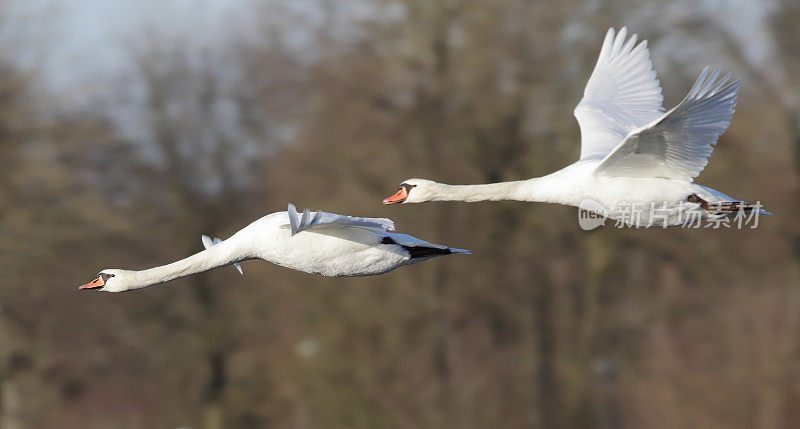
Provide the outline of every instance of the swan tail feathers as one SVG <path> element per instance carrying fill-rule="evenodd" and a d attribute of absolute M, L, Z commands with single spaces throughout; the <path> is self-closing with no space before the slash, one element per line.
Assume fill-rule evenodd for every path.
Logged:
<path fill-rule="evenodd" d="M 431 244 L 432 245 L 425 245 L 411 246 L 401 245 L 405 250 L 409 252 L 411 259 L 415 259 L 445 255 L 456 254 L 471 254 L 471 251 L 464 249 L 458 249 L 435 245 Z"/>
<path fill-rule="evenodd" d="M 202 235 L 201 240 L 205 249 L 209 249 L 209 248 L 224 241 L 216 237 L 212 238 L 206 235 Z M 243 271 L 241 267 L 240 263 L 233 263 L 234 266 L 241 275 L 243 275 Z"/>
<path fill-rule="evenodd" d="M 442 245 L 427 242 L 406 234 L 394 233 L 389 233 L 382 239 L 381 244 L 399 245 L 404 249 L 409 252 L 411 259 L 415 259 L 436 256 L 454 254 L 471 254 L 471 250 L 452 248 Z"/>
<path fill-rule="evenodd" d="M 456 254 L 471 254 L 471 251 L 466 249 L 463 249 L 449 248 L 450 252 Z"/>

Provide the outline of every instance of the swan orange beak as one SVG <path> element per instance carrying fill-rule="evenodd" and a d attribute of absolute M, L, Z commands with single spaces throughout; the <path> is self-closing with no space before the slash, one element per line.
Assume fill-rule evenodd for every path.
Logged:
<path fill-rule="evenodd" d="M 388 205 L 392 204 L 401 203 L 408 197 L 408 193 L 405 186 L 401 186 L 395 194 L 383 200 L 383 204 Z"/>
<path fill-rule="evenodd" d="M 105 283 L 102 277 L 103 276 L 99 276 L 91 282 L 88 283 L 80 286 L 79 287 L 78 289 L 95 289 L 103 287 Z"/>

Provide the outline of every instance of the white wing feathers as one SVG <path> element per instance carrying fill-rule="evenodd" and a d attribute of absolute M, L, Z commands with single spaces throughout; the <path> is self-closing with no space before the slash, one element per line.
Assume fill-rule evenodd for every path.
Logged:
<path fill-rule="evenodd" d="M 294 205 L 290 203 L 287 210 L 291 234 L 294 235 L 302 231 L 324 228 L 352 227 L 375 230 L 378 232 L 390 231 L 394 230 L 394 222 L 389 219 L 383 218 L 368 218 L 354 217 L 334 214 L 321 211 L 311 212 L 306 208 L 301 216 L 297 211 Z"/>
<path fill-rule="evenodd" d="M 659 177 L 691 181 L 703 170 L 718 138 L 728 128 L 735 109 L 738 89 L 738 81 L 728 83 L 730 75 L 719 78 L 719 69 L 709 75 L 707 66 L 684 100 L 677 106 L 652 123 L 631 132 L 622 143 L 599 164 L 594 172 L 614 176 L 637 177 Z"/>
<path fill-rule="evenodd" d="M 211 247 L 215 244 L 218 244 L 212 238 L 206 235 L 202 235 L 201 239 L 203 244 L 204 248 L 207 249 Z"/>
<path fill-rule="evenodd" d="M 582 138 L 581 159 L 604 157 L 612 150 L 633 130 L 652 122 L 663 114 L 661 89 L 650 59 L 646 39 L 636 46 L 637 34 L 626 40 L 627 29 L 623 27 L 616 36 L 613 28 L 608 30 L 596 65 L 587 83 L 583 98 L 574 110 L 574 114 L 579 123 Z"/>
<path fill-rule="evenodd" d="M 213 246 L 222 242 L 224 240 L 214 237 L 213 239 L 206 235 L 202 235 L 201 238 L 204 248 L 208 249 Z M 238 270 L 239 273 L 243 275 L 243 271 L 239 263 L 233 263 L 234 267 Z"/>

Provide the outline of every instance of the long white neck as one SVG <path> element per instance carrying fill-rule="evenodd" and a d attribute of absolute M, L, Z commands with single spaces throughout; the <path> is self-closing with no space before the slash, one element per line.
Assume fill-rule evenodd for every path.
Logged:
<path fill-rule="evenodd" d="M 235 236 L 205 250 L 178 261 L 165 265 L 144 270 L 132 272 L 135 282 L 134 288 L 141 288 L 166 282 L 174 279 L 209 270 L 252 258 L 252 254 L 238 244 L 239 240 L 235 240 Z"/>
<path fill-rule="evenodd" d="M 566 181 L 561 176 L 549 175 L 527 180 L 475 185 L 452 185 L 437 183 L 431 185 L 429 201 L 462 201 L 466 202 L 512 200 L 519 201 L 556 203 L 574 205 L 572 193 Z"/>

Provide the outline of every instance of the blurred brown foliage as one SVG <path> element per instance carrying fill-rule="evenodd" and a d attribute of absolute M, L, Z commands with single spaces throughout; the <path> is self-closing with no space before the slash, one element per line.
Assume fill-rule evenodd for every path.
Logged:
<path fill-rule="evenodd" d="M 579 153 L 579 132 L 571 111 L 580 98 L 606 28 L 621 25 L 635 2 L 621 1 L 600 11 L 581 1 L 545 2 L 498 0 L 477 4 L 460 0 L 383 1 L 357 20 L 342 20 L 337 1 L 315 4 L 325 19 L 315 28 L 313 60 L 299 58 L 282 40 L 293 22 L 265 21 L 263 43 L 238 42 L 222 58 L 189 51 L 181 41 L 151 37 L 130 46 L 135 82 L 145 93 L 139 112 L 145 143 L 130 140 L 102 113 L 40 118 L 27 94 L 30 76 L 7 65 L 0 68 L 0 375 L 0 428 L 307 427 L 735 427 L 790 428 L 800 417 L 800 228 L 791 215 L 800 208 L 799 7 L 792 1 L 778 2 L 769 18 L 776 63 L 752 64 L 722 26 L 687 15 L 656 24 L 663 3 L 649 2 L 648 14 L 630 27 L 656 46 L 676 31 L 690 40 L 713 40 L 702 49 L 745 80 L 738 110 L 699 182 L 743 199 L 759 200 L 775 213 L 753 230 L 578 230 L 574 208 L 516 203 L 435 204 L 383 207 L 379 202 L 405 178 L 422 177 L 453 183 L 517 180 L 545 174 L 573 161 Z M 285 209 L 286 203 L 345 214 L 394 218 L 402 232 L 474 251 L 473 256 L 442 258 L 374 278 L 330 279 L 303 274 L 261 262 L 245 262 L 243 278 L 230 267 L 125 295 L 75 291 L 101 268 L 140 269 L 176 260 L 201 249 L 200 234 L 225 237 L 263 214 Z M 671 63 L 656 51 L 653 56 L 669 107 L 679 100 L 704 62 Z"/>

